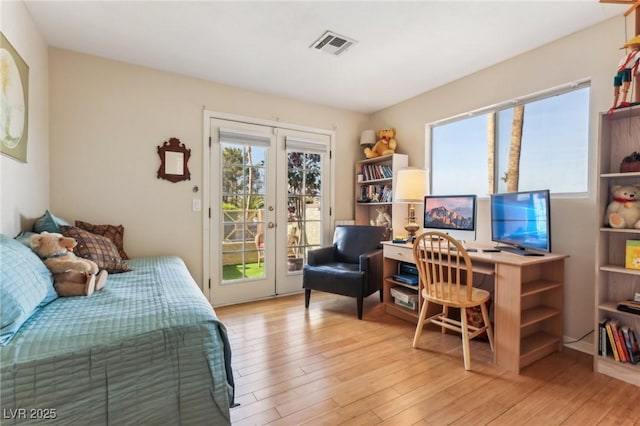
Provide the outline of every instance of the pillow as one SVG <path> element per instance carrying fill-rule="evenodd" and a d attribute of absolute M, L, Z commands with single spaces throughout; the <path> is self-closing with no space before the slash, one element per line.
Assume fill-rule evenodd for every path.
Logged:
<path fill-rule="evenodd" d="M 94 225 L 90 223 L 77 220 L 75 222 L 75 226 L 79 228 L 97 235 L 103 236 L 107 238 L 117 247 L 119 254 L 122 259 L 129 259 L 123 248 L 123 239 L 124 227 L 121 225 Z"/>
<path fill-rule="evenodd" d="M 60 226 L 63 225 L 67 226 L 72 225 L 62 219 L 55 216 L 47 209 L 45 213 L 42 217 L 38 218 L 34 224 L 33 231 L 39 233 L 46 231 L 52 233 L 60 233 Z"/>
<path fill-rule="evenodd" d="M 115 245 L 107 238 L 103 236 L 94 234 L 74 226 L 60 226 L 61 231 L 64 236 L 75 238 L 78 244 L 73 251 L 77 256 L 94 261 L 100 269 L 104 269 L 111 273 L 125 272 L 130 270 L 126 262 L 122 260 Z"/>
<path fill-rule="evenodd" d="M 28 247 L 31 248 L 30 241 L 32 236 L 37 235 L 37 233 L 33 232 L 25 231 L 27 232 L 20 232 L 20 234 L 19 235 L 15 237 L 15 239 L 23 244 Z"/>
<path fill-rule="evenodd" d="M 16 333 L 22 324 L 39 308 L 57 297 L 53 288 L 53 279 L 52 275 L 45 265 L 32 250 L 16 240 L 4 235 L 0 234 L 0 259 L 2 259 L 2 266 L 0 270 L 0 303 L 2 307 L 0 311 L 0 345 L 6 345 Z"/>
<path fill-rule="evenodd" d="M 23 244 L 32 251 L 30 242 L 33 235 L 38 235 L 37 233 L 26 231 L 22 231 L 19 235 L 15 237 L 15 240 Z M 58 297 L 58 295 L 53 285 L 53 280 L 52 285 L 48 287 L 48 292 L 44 300 L 40 304 L 40 306 L 44 306 L 54 300 Z M 37 256 L 35 252 L 32 253 Z"/>

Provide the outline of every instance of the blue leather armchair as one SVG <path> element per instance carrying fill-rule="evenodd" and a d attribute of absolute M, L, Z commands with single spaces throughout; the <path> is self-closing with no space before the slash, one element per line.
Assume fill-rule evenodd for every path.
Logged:
<path fill-rule="evenodd" d="M 381 243 L 384 239 L 385 227 L 369 226 L 339 226 L 334 230 L 333 245 L 313 250 L 308 253 L 308 261 L 303 270 L 303 287 L 305 291 L 305 308 L 309 307 L 311 290 L 321 291 L 357 298 L 357 313 L 358 319 L 362 319 L 363 313 L 363 299 L 379 290 L 381 302 L 383 297 L 382 284 L 382 271 L 383 259 Z"/>

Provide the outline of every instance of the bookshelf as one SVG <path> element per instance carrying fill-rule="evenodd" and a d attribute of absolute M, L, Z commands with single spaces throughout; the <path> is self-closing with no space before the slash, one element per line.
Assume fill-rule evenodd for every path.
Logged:
<path fill-rule="evenodd" d="M 640 315 L 624 312 L 617 309 L 617 304 L 621 301 L 632 298 L 636 292 L 640 292 L 640 271 L 625 268 L 625 252 L 627 240 L 640 240 L 640 229 L 614 229 L 604 225 L 604 215 L 610 200 L 610 193 L 612 185 L 640 184 L 640 172 L 620 173 L 620 165 L 623 158 L 640 149 L 640 106 L 615 110 L 611 113 L 600 113 L 600 125 L 598 167 L 599 175 L 597 187 L 598 225 L 598 234 L 596 242 L 595 317 L 594 371 L 640 386 L 640 365 L 616 361 L 610 352 L 605 356 L 599 354 L 600 344 L 600 324 L 607 320 L 617 321 L 620 326 L 626 326 L 635 330 L 636 335 L 640 335 Z"/>
<path fill-rule="evenodd" d="M 377 207 L 387 206 L 387 212 L 392 218 L 392 228 L 389 238 L 395 233 L 405 234 L 404 227 L 407 215 L 407 204 L 393 203 L 393 188 L 397 180 L 397 171 L 408 166 L 408 156 L 404 154 L 393 154 L 385 156 L 357 161 L 355 167 L 355 225 L 368 225 L 378 216 Z"/>

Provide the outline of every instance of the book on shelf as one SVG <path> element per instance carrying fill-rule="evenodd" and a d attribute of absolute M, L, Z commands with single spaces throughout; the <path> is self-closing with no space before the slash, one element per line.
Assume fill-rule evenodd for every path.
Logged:
<path fill-rule="evenodd" d="M 362 165 L 361 171 L 364 177 L 365 182 L 366 181 L 384 179 L 391 179 L 393 175 L 391 166 L 374 164 L 370 165 L 364 164 L 366 165 Z"/>
<path fill-rule="evenodd" d="M 629 269 L 633 269 L 640 270 L 640 240 L 626 240 L 625 263 L 625 267 Z"/>
<path fill-rule="evenodd" d="M 615 361 L 620 361 L 620 358 L 617 349 L 616 341 L 615 341 L 611 325 L 611 321 L 607 321 L 605 325 L 607 332 L 607 333 L 612 350 L 612 351 Z"/>
<path fill-rule="evenodd" d="M 611 353 L 607 331 L 606 326 L 607 320 L 605 319 L 599 323 L 598 336 L 598 355 L 605 357 Z"/>
<path fill-rule="evenodd" d="M 619 353 L 622 362 L 631 362 L 630 357 L 625 341 L 624 335 L 620 326 L 617 330 L 618 339 L 617 341 Z"/>
<path fill-rule="evenodd" d="M 635 334 L 631 328 L 627 326 L 622 326 L 620 329 L 623 335 L 623 337 L 626 347 L 629 358 L 629 363 L 636 364 L 640 359 L 640 349 L 637 342 L 635 340 Z"/>

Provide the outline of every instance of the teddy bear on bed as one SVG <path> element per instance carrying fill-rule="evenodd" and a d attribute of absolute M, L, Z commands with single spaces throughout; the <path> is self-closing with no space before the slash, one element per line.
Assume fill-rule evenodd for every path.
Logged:
<path fill-rule="evenodd" d="M 90 260 L 77 257 L 73 252 L 73 248 L 78 244 L 74 238 L 65 237 L 58 233 L 43 232 L 32 237 L 30 243 L 32 249 L 44 262 L 54 277 L 54 287 L 59 296 L 91 296 L 95 290 L 100 290 L 104 287 L 108 274 L 104 269 L 100 271 L 96 263 Z"/>
<path fill-rule="evenodd" d="M 371 148 L 367 147 L 364 151 L 366 158 L 375 158 L 381 156 L 393 154 L 396 150 L 397 144 L 396 140 L 394 139 L 396 130 L 393 128 L 388 128 L 384 129 L 381 129 L 377 131 L 378 140 L 375 145 Z"/>
<path fill-rule="evenodd" d="M 605 218 L 605 224 L 609 225 L 613 228 L 631 228 L 640 229 L 640 184 L 626 186 L 618 185 L 613 185 L 611 188 L 613 199 L 607 208 Z"/>

